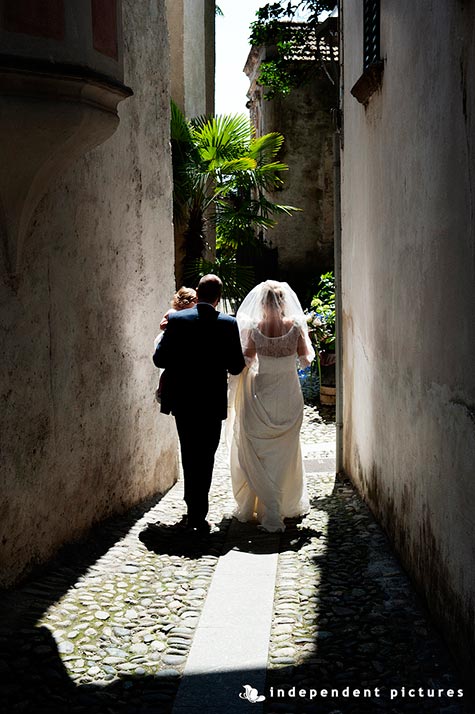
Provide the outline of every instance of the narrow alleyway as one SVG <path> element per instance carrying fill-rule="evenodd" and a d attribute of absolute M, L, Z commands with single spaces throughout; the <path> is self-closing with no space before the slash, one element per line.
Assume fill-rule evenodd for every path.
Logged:
<path fill-rule="evenodd" d="M 216 525 L 207 542 L 191 545 L 176 525 L 183 512 L 180 482 L 162 499 L 98 526 L 85 542 L 65 548 L 46 571 L 2 597 L 0 627 L 1 657 L 0 662 L 2 711 L 42 714 L 64 712 L 147 714 L 193 712 L 325 712 L 329 714 L 401 713 L 460 714 L 470 712 L 456 693 L 462 685 L 446 650 L 389 547 L 386 538 L 348 482 L 334 479 L 334 424 L 306 406 L 304 445 L 312 512 L 302 520 L 291 522 L 282 536 L 264 534 L 251 525 L 239 525 L 229 517 L 232 505 L 225 449 L 220 447 L 213 486 L 210 518 Z M 267 699 L 256 703 L 240 698 L 247 683 Z M 229 607 L 234 592 L 238 593 L 235 604 Z"/>

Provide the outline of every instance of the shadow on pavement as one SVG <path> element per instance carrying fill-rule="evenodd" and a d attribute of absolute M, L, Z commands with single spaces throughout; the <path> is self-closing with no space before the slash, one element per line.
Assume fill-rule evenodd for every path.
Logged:
<path fill-rule="evenodd" d="M 56 641 L 48 628 L 37 624 L 45 612 L 74 586 L 82 575 L 119 540 L 124 537 L 138 520 L 161 500 L 161 496 L 146 501 L 123 515 L 113 517 L 92 528 L 86 538 L 64 546 L 50 562 L 38 569 L 20 586 L 3 592 L 0 597 L 0 708 L 2 712 L 21 712 L 27 714 L 61 714 L 68 712 L 111 713 L 160 711 L 161 702 L 170 702 L 176 691 L 178 679 L 164 672 L 160 677 L 128 678 L 102 685 L 76 685 L 70 678 L 61 659 Z M 147 701 L 154 703 L 147 709 Z"/>
<path fill-rule="evenodd" d="M 207 555 L 224 556 L 232 549 L 255 554 L 268 554 L 286 551 L 297 551 L 302 547 L 310 542 L 312 538 L 319 537 L 321 533 L 305 527 L 288 531 L 282 534 L 274 534 L 265 532 L 258 529 L 256 523 L 239 523 L 234 519 L 225 518 L 211 530 L 209 534 L 202 536 L 187 532 L 180 524 L 167 525 L 162 523 L 150 525 L 140 533 L 139 538 L 149 550 L 157 554 L 177 555 L 193 559 L 197 559 Z M 291 526 L 296 526 L 302 519 L 286 519 L 287 529 Z"/>
<path fill-rule="evenodd" d="M 76 543 L 64 547 L 52 561 L 19 587 L 3 593 L 0 599 L 0 699 L 3 711 L 30 714 L 60 714 L 72 712 L 95 714 L 165 714 L 171 711 L 180 680 L 178 671 L 161 669 L 153 676 L 145 674 L 121 674 L 110 682 L 75 684 L 62 662 L 70 657 L 64 651 L 60 654 L 56 640 L 48 628 L 39 624 L 44 613 L 67 593 L 99 558 L 128 533 L 131 527 L 156 503 L 156 498 L 120 517 L 115 517 L 92 529 L 88 537 Z M 194 558 L 210 553 L 224 554 L 233 548 L 259 554 L 278 552 L 280 536 L 259 531 L 254 524 L 237 524 L 238 528 L 230 529 L 231 519 L 223 519 L 215 532 L 201 543 L 185 543 L 185 534 L 176 527 L 164 525 L 146 528 L 139 536 L 155 552 L 174 553 Z M 199 691 L 206 701 L 198 701 L 194 710 L 188 701 L 186 710 L 200 712 L 260 712 L 260 706 L 239 697 L 245 684 L 265 681 L 265 671 L 251 672 L 244 665 L 243 671 L 215 672 L 187 677 L 187 691 Z M 281 538 L 280 549 L 297 550 L 316 535 L 307 528 L 289 537 L 285 533 Z"/>
<path fill-rule="evenodd" d="M 303 633 L 305 623 L 299 622 L 295 628 L 302 634 L 294 635 L 293 644 L 307 650 L 296 665 L 268 669 L 266 691 L 275 693 L 263 704 L 266 714 L 300 712 L 317 712 L 321 714 L 462 714 L 474 714 L 465 688 L 465 699 L 457 698 L 457 690 L 464 687 L 445 645 L 433 626 L 429 616 L 391 550 L 388 541 L 367 507 L 361 500 L 349 481 L 337 477 L 332 493 L 326 497 L 312 499 L 312 511 L 322 511 L 328 518 L 325 549 L 310 559 L 315 566 L 318 591 L 307 611 L 311 613 L 311 630 L 317 634 L 306 640 Z M 311 688 L 319 692 L 312 699 L 309 695 Z M 292 539 L 293 529 L 289 527 L 286 537 Z M 275 697 L 277 690 L 288 696 Z M 306 692 L 306 696 L 298 696 L 299 690 Z M 415 696 L 408 694 L 413 688 Z"/>
<path fill-rule="evenodd" d="M 245 686 L 263 681 L 263 671 L 214 672 L 186 677 L 188 691 L 205 691 L 205 698 L 175 710 L 175 714 L 187 712 L 229 714 L 264 711 L 268 714 L 299 712 L 318 712 L 322 714 L 457 714 L 474 712 L 470 705 L 464 710 L 455 697 L 408 697 L 409 688 L 456 690 L 462 686 L 442 642 L 403 573 L 399 569 L 382 532 L 347 481 L 337 480 L 332 494 L 313 500 L 313 509 L 328 514 L 328 530 L 324 536 L 317 528 L 304 527 L 298 520 L 289 521 L 284 535 L 260 533 L 253 524 L 239 525 L 236 537 L 229 537 L 230 520 L 225 518 L 203 543 L 187 545 L 173 527 L 160 525 L 142 530 L 141 539 L 152 552 L 175 554 L 194 559 L 210 553 L 221 556 L 233 548 L 253 553 L 295 552 L 295 593 L 300 591 L 299 568 L 307 557 L 301 548 L 326 540 L 326 547 L 311 560 L 318 570 L 319 587 L 309 611 L 312 625 L 318 624 L 316 637 L 300 639 L 292 632 L 297 648 L 296 666 L 271 665 L 266 674 L 265 701 L 256 703 L 240 698 Z M 74 684 L 63 665 L 56 641 L 47 627 L 37 625 L 46 609 L 61 599 L 95 561 L 131 529 L 138 519 L 155 504 L 156 500 L 96 527 L 87 539 L 63 549 L 55 560 L 20 587 L 2 594 L 0 606 L 0 699 L 3 711 L 37 714 L 85 713 L 90 714 L 169 714 L 180 680 L 177 672 L 162 669 L 153 676 L 137 673 L 94 684 Z M 372 690 L 372 698 L 344 697 L 345 687 Z M 332 688 L 338 689 L 338 696 L 320 694 Z M 299 611 L 296 628 L 305 626 Z M 390 688 L 399 692 L 391 701 Z"/>

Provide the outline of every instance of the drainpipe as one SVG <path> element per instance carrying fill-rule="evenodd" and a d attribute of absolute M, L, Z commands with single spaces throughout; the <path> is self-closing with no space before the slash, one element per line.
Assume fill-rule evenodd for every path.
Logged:
<path fill-rule="evenodd" d="M 341 240 L 341 139 L 343 108 L 343 1 L 339 0 L 338 4 L 339 42 L 339 63 L 340 67 L 339 106 L 336 112 L 336 130 L 333 137 L 334 165 L 334 252 L 335 274 L 335 301 L 336 323 L 336 474 L 341 473 L 343 469 L 343 363 L 342 324 L 342 295 Z"/>

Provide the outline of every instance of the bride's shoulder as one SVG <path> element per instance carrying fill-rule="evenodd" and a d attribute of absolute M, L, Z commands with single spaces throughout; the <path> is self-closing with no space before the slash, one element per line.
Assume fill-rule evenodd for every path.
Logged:
<path fill-rule="evenodd" d="M 295 332 L 293 331 L 299 328 L 299 322 L 292 318 L 285 318 L 284 321 L 285 333 L 288 334 Z"/>

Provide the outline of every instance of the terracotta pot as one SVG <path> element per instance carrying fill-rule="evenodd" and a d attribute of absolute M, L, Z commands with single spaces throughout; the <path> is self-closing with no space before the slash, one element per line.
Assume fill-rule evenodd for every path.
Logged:
<path fill-rule="evenodd" d="M 336 401 L 336 388 L 323 385 L 321 385 L 320 390 L 320 400 L 321 404 L 330 405 L 335 405 Z"/>

